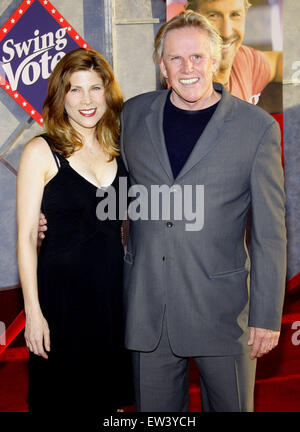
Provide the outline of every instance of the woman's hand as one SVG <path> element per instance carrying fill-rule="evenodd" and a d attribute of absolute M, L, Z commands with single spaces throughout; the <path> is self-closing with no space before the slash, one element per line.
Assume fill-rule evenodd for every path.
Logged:
<path fill-rule="evenodd" d="M 50 333 L 47 321 L 44 317 L 41 312 L 34 314 L 26 315 L 25 338 L 28 349 L 35 354 L 41 356 L 46 359 L 48 359 L 48 356 L 46 352 L 50 352 Z"/>
<path fill-rule="evenodd" d="M 47 221 L 44 214 L 42 213 L 41 212 L 39 217 L 38 234 L 38 247 L 40 247 L 44 238 L 45 238 L 45 234 L 44 233 L 47 229 Z"/>

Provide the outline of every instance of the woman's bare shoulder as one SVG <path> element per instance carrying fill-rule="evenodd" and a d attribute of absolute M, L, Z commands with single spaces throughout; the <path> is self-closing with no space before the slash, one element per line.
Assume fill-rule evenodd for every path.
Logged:
<path fill-rule="evenodd" d="M 45 139 L 41 136 L 35 136 L 26 143 L 24 149 L 31 151 L 37 151 L 37 152 L 45 150 L 45 149 L 49 149 L 49 146 Z"/>
<path fill-rule="evenodd" d="M 45 160 L 49 160 L 51 156 L 51 153 L 50 148 L 48 144 L 44 138 L 40 136 L 36 136 L 31 139 L 26 143 L 24 147 L 23 152 L 27 157 L 30 156 L 34 158 L 44 159 Z"/>

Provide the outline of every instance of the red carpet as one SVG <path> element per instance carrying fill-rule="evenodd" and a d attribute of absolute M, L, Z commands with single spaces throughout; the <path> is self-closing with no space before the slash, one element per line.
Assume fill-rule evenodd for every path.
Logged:
<path fill-rule="evenodd" d="M 300 412 L 300 334 L 295 336 L 297 329 L 292 327 L 293 323 L 299 321 L 299 330 L 300 328 L 300 291 L 288 297 L 285 304 L 280 342 L 277 348 L 266 356 L 258 360 L 257 376 L 255 394 L 255 412 Z M 28 356 L 22 334 L 0 355 L 0 412 L 27 412 L 26 402 L 27 384 L 27 360 Z M 198 373 L 192 361 L 191 363 L 190 392 L 190 411 L 195 412 L 201 411 L 201 403 Z M 6 313 L 8 316 L 7 305 L 13 303 L 10 298 L 18 294 L 6 292 L 7 301 L 0 305 L 6 304 Z M 135 407 L 127 407 L 125 411 L 133 411 Z M 13 321 L 13 315 L 9 317 L 9 323 Z M 5 293 L 1 293 L 1 301 Z M 20 305 L 16 301 L 17 309 Z M 299 341 L 299 346 L 294 343 Z M 14 316 L 18 315 L 19 309 Z"/>

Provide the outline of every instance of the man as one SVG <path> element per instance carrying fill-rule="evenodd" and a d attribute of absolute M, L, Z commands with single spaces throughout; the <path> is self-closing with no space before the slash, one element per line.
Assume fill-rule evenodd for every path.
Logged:
<path fill-rule="evenodd" d="M 220 37 L 205 18 L 195 12 L 189 11 L 163 25 L 156 36 L 154 57 L 159 64 L 161 71 L 171 88 L 165 91 L 146 93 L 126 102 L 122 115 L 121 153 L 130 175 L 131 183 L 151 194 L 154 185 L 169 187 L 175 201 L 178 193 L 183 192 L 182 203 L 196 202 L 196 213 L 203 210 L 204 221 L 197 229 L 187 228 L 187 213 L 180 219 L 172 212 L 167 220 L 163 218 L 131 221 L 129 241 L 125 258 L 124 292 L 126 316 L 126 347 L 133 351 L 137 411 L 188 411 L 188 358 L 193 357 L 200 372 L 202 411 L 252 411 L 256 359 L 277 346 L 279 336 L 286 272 L 283 176 L 281 162 L 280 134 L 278 126 L 274 119 L 262 110 L 230 95 L 221 84 L 213 83 L 213 76 L 217 73 L 222 49 Z M 250 208 L 252 215 L 250 260 L 244 242 L 247 219 Z M 204 193 L 204 204 L 198 202 L 199 189 Z M 190 186 L 194 187 L 194 196 L 184 194 Z"/>
<path fill-rule="evenodd" d="M 241 44 L 244 38 L 247 12 L 251 5 L 248 0 L 188 0 L 186 6 L 186 10 L 193 10 L 207 17 L 217 30 L 222 38 L 222 57 L 218 73 L 215 77 L 215 81 L 222 83 L 230 93 L 240 98 L 252 103 L 257 104 L 260 94 L 266 85 L 270 82 L 282 82 L 282 52 L 272 51 L 260 51 Z M 173 11 L 178 12 L 184 7 L 179 4 L 174 4 L 175 8 L 180 8 Z"/>

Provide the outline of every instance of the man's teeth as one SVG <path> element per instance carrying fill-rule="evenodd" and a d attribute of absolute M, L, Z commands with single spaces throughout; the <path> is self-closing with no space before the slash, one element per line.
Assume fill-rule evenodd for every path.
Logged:
<path fill-rule="evenodd" d="M 180 83 L 185 84 L 192 84 L 197 82 L 198 80 L 198 78 L 192 78 L 190 79 L 182 79 L 181 78 Z"/>
<path fill-rule="evenodd" d="M 227 49 L 234 43 L 232 42 L 226 44 L 222 44 L 222 48 Z"/>

